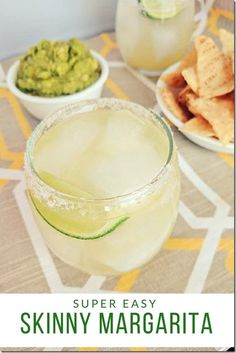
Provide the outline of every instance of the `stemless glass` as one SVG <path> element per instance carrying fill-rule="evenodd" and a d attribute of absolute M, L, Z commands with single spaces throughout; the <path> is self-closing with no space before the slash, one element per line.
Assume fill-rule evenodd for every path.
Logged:
<path fill-rule="evenodd" d="M 198 29 L 195 31 L 195 35 L 202 32 L 206 23 L 207 11 L 202 0 L 200 2 L 201 10 L 195 17 L 195 0 L 119 0 L 117 9 L 116 20 L 116 35 L 118 44 L 123 58 L 128 65 L 143 72 L 148 75 L 155 75 L 159 73 L 170 65 L 180 60 L 183 56 L 189 44 L 193 33 L 194 25 L 194 21 L 200 21 Z"/>
<path fill-rule="evenodd" d="M 74 105 L 68 106 L 52 114 L 41 122 L 36 128 L 27 142 L 25 158 L 25 169 L 28 195 L 33 214 L 46 243 L 53 253 L 65 262 L 88 273 L 98 275 L 115 275 L 132 270 L 145 264 L 159 251 L 163 243 L 170 234 L 176 221 L 178 206 L 180 186 L 180 180 L 176 148 L 171 131 L 166 123 L 153 112 L 137 104 L 116 99 L 104 98 L 103 99 L 84 101 Z M 113 111 L 125 109 L 131 112 L 144 123 L 151 123 L 154 129 L 164 137 L 160 142 L 164 158 L 163 166 L 151 181 L 129 193 L 107 198 L 94 199 L 67 194 L 59 191 L 46 183 L 39 175 L 34 166 L 34 149 L 41 137 L 51 128 L 61 121 L 67 121 L 83 112 L 99 111 L 101 109 Z M 81 223 L 92 225 L 99 225 L 97 235 L 90 239 L 79 235 Z M 60 230 L 60 226 L 65 224 L 69 227 L 73 222 L 74 234 Z M 61 157 L 55 155 L 55 159 Z M 105 233 L 102 229 L 106 229 Z"/>

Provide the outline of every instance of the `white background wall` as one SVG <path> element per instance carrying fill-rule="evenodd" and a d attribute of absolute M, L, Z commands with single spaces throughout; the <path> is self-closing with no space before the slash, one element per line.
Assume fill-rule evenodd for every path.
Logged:
<path fill-rule="evenodd" d="M 0 0 L 0 59 L 9 57 L 12 55 L 20 53 L 38 41 L 44 38 L 53 39 L 69 38 L 75 36 L 82 38 L 91 36 L 102 31 L 114 30 L 116 4 L 118 0 Z"/>

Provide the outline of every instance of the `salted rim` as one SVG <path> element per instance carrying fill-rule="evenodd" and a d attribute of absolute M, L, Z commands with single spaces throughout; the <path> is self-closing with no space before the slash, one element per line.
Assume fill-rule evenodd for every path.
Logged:
<path fill-rule="evenodd" d="M 52 113 L 42 120 L 38 126 L 34 130 L 27 142 L 25 156 L 25 168 L 26 178 L 30 189 L 35 195 L 38 198 L 45 201 L 49 199 L 56 198 L 58 203 L 66 207 L 78 205 L 82 202 L 105 203 L 116 201 L 122 202 L 139 199 L 152 192 L 154 187 L 161 181 L 170 169 L 170 163 L 173 154 L 174 146 L 172 131 L 164 120 L 151 109 L 147 109 L 136 103 L 114 98 L 102 98 L 98 99 L 83 100 L 77 103 L 68 105 Z M 136 114 L 142 118 L 147 118 L 163 129 L 167 137 L 169 149 L 166 161 L 155 177 L 151 181 L 129 193 L 114 196 L 106 198 L 84 198 L 61 192 L 45 183 L 38 174 L 33 165 L 33 150 L 35 145 L 40 137 L 55 124 L 59 122 L 67 119 L 81 112 L 95 111 L 100 108 L 105 108 L 113 110 L 127 109 Z M 50 201 L 53 207 L 56 203 Z M 69 200 L 70 205 L 66 205 Z"/>

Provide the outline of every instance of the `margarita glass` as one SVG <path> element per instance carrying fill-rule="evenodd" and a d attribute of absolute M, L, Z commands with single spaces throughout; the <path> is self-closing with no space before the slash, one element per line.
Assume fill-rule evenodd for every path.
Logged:
<path fill-rule="evenodd" d="M 136 69 L 142 70 L 146 74 L 154 75 L 159 73 L 170 65 L 178 61 L 183 57 L 193 35 L 194 23 L 194 18 L 199 20 L 199 17 L 195 18 L 195 0 L 119 0 L 117 9 L 116 20 L 116 34 L 117 40 L 122 56 L 128 65 Z M 201 20 L 195 34 L 199 34 L 203 29 L 206 22 L 206 14 L 202 4 L 201 16 Z"/>
<path fill-rule="evenodd" d="M 64 108 L 52 114 L 41 122 L 36 128 L 27 143 L 25 159 L 25 168 L 28 194 L 34 217 L 49 248 L 63 261 L 90 274 L 101 275 L 115 275 L 132 270 L 145 264 L 157 253 L 172 230 L 176 219 L 178 206 L 180 183 L 177 155 L 171 132 L 166 123 L 153 112 L 137 104 L 116 99 L 104 98 L 97 100 L 84 101 Z"/>

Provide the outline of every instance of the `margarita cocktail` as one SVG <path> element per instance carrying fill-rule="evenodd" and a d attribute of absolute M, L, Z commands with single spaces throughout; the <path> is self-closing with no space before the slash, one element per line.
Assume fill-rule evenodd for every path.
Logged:
<path fill-rule="evenodd" d="M 57 256 L 67 263 L 88 273 L 100 275 L 113 275 L 128 271 L 143 265 L 155 255 L 172 230 L 177 214 L 180 184 L 176 151 L 171 132 L 165 122 L 152 112 L 134 103 L 113 99 L 105 98 L 98 100 L 84 101 L 57 111 L 41 122 L 34 131 L 27 144 L 25 169 L 29 198 L 35 219 L 48 246 Z"/>
<path fill-rule="evenodd" d="M 155 73 L 180 60 L 183 56 L 188 46 L 193 32 L 194 24 L 195 0 L 119 0 L 117 9 L 116 22 L 116 35 L 118 44 L 122 55 L 127 64 L 134 68 L 146 71 L 146 73 Z"/>

